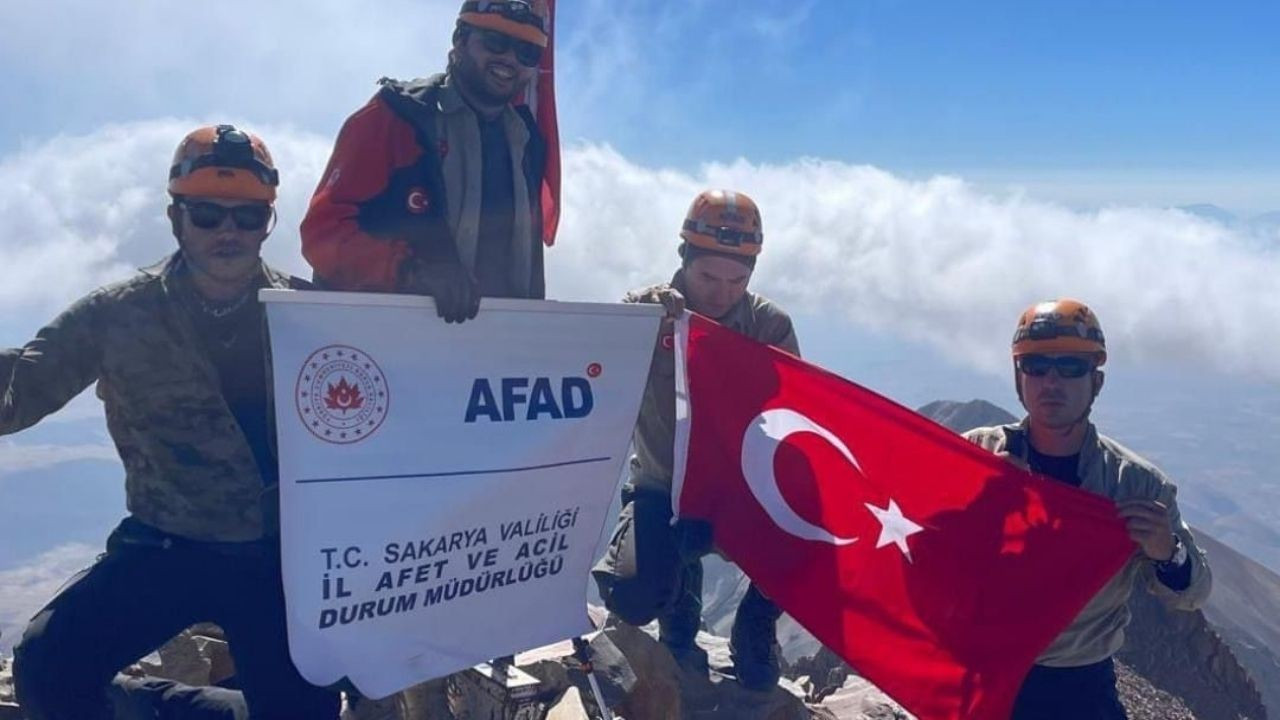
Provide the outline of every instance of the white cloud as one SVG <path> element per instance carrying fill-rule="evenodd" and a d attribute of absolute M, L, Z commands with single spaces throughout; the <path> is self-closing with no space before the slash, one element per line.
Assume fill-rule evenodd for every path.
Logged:
<path fill-rule="evenodd" d="M 27 622 L 57 591 L 72 575 L 91 564 L 101 549 L 82 543 L 71 543 L 54 548 L 12 569 L 0 571 L 0 653 L 10 653 L 12 648 L 18 641 Z"/>
<path fill-rule="evenodd" d="M 40 444 L 30 445 L 18 444 L 6 439 L 0 439 L 0 478 L 15 473 L 52 466 L 71 461 L 96 459 L 117 462 L 118 456 L 114 446 L 107 444 L 78 444 L 68 445 Z"/>
<path fill-rule="evenodd" d="M 1095 305 L 1109 333 L 1114 358 L 1144 362 L 1173 361 L 1278 378 L 1273 358 L 1280 352 L 1280 327 L 1266 319 L 1280 316 L 1280 254 L 1224 227 L 1175 210 L 1118 206 L 1085 213 L 1018 194 L 989 194 L 951 176 L 911 181 L 868 166 L 810 160 L 764 166 L 743 160 L 690 172 L 646 167 L 605 146 L 581 143 L 566 148 L 564 220 L 559 244 L 547 254 L 552 296 L 568 299 L 615 300 L 627 289 L 666 278 L 675 267 L 678 226 L 691 198 L 703 186 L 733 187 L 752 194 L 763 208 L 767 241 L 755 286 L 797 311 L 838 314 L 859 325 L 934 344 L 961 363 L 1003 372 L 1013 320 L 1025 305 L 1042 298 L 1073 294 Z M 172 147 L 194 121 L 158 120 L 105 128 L 88 136 L 58 137 L 0 161 L 0 185 L 21 190 L 0 198 L 0 252 L 17 271 L 0 289 L 0 326 L 12 326 L 35 310 L 40 317 L 107 279 L 123 277 L 127 267 L 155 259 L 173 247 L 163 216 L 165 167 Z M 297 224 L 331 146 L 330 139 L 282 126 L 248 124 L 265 137 L 283 170 L 281 224 L 265 249 L 269 260 L 295 272 L 307 273 L 298 251 Z"/>
<path fill-rule="evenodd" d="M 381 75 L 414 76 L 442 70 L 458 3 L 448 0 L 386 0 L 373 4 L 326 0 L 262 3 L 249 0 L 225 0 L 215 5 L 147 0 L 119 3 L 86 3 L 73 0 L 4 3 L 0 15 L 0 86 L 22 91 L 21 101 L 9 97 L 8 108 L 22 107 L 21 116 L 8 120 L 16 124 L 42 118 L 36 125 L 23 127 L 24 133 L 42 135 L 76 125 L 87 114 L 94 126 L 103 120 L 176 114 L 237 114 L 250 107 L 258 119 L 273 122 L 296 122 L 330 131 L 375 89 L 373 84 Z"/>
<path fill-rule="evenodd" d="M 98 285 L 128 276 L 132 269 L 159 260 L 176 246 L 163 210 L 169 199 L 164 189 L 173 148 L 191 128 L 212 120 L 161 119 L 105 127 L 88 135 L 58 136 L 0 159 L 0 186 L 9 190 L 0 195 L 0 253 L 9 272 L 0 287 L 1 318 L 10 327 L 34 314 L 43 319 Z M 298 131 L 240 122 L 265 137 L 281 170 L 280 226 L 264 251 L 267 257 L 289 270 L 304 274 L 306 266 L 298 254 L 297 222 L 331 149 L 331 139 Z"/>
<path fill-rule="evenodd" d="M 617 296 L 617 288 L 664 275 L 673 264 L 672 250 L 682 214 L 697 188 L 711 186 L 733 187 L 751 194 L 762 206 L 767 240 L 755 286 L 786 304 L 812 312 L 841 314 L 860 325 L 935 344 L 952 357 L 976 367 L 1004 372 L 1014 318 L 1031 301 L 1065 295 L 1079 296 L 1094 305 L 1109 333 L 1113 357 L 1128 362 L 1182 362 L 1278 378 L 1280 371 L 1271 359 L 1280 351 L 1280 327 L 1261 319 L 1280 316 L 1280 248 L 1259 250 L 1250 238 L 1177 210 L 1116 206 L 1086 213 L 1015 194 L 986 195 L 953 176 L 910 181 L 871 167 L 808 159 L 777 166 L 743 162 L 705 166 L 694 174 L 645 168 L 603 146 L 581 146 L 566 155 L 565 247 L 552 252 L 550 287 L 595 298 Z"/>

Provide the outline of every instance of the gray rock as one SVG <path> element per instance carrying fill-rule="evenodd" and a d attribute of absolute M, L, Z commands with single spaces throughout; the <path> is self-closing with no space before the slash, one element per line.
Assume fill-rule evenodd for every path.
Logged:
<path fill-rule="evenodd" d="M 612 689 L 623 694 L 623 700 L 614 709 L 628 720 L 668 720 L 672 718 L 687 718 L 691 720 L 805 720 L 835 717 L 806 706 L 802 699 L 804 692 L 796 683 L 785 680 L 768 692 L 745 690 L 733 677 L 727 639 L 702 632 L 697 635 L 697 643 L 707 654 L 709 672 L 681 668 L 656 638 L 656 624 L 641 630 L 619 623 L 608 627 L 591 643 L 594 648 L 602 637 L 616 648 L 636 679 L 630 690 Z M 610 671 L 601 675 L 602 684 L 612 684 L 610 679 L 622 673 Z"/>
<path fill-rule="evenodd" d="M 229 648 L 219 628 L 206 624 L 192 628 L 188 628 L 139 663 L 142 671 L 149 676 L 172 680 L 191 686 L 214 685 L 235 676 L 235 669 Z"/>
<path fill-rule="evenodd" d="M 550 708 L 546 716 L 546 720 L 591 720 L 586 707 L 583 702 L 580 691 L 575 687 L 569 689 L 559 702 Z"/>
<path fill-rule="evenodd" d="M 11 662 L 0 656 L 0 720 L 22 720 L 22 715 L 16 701 L 13 686 Z"/>
<path fill-rule="evenodd" d="M 1132 619 L 1126 631 L 1126 645 L 1116 656 L 1133 674 L 1161 693 L 1121 697 L 1128 708 L 1148 704 L 1163 696 L 1174 697 L 1199 720 L 1264 720 L 1268 716 L 1259 691 L 1250 675 L 1240 664 L 1229 646 L 1207 621 L 1203 613 L 1170 611 L 1148 592 L 1136 591 L 1129 602 Z"/>
<path fill-rule="evenodd" d="M 449 677 L 427 680 L 381 700 L 362 698 L 348 701 L 341 715 L 341 720 L 415 720 L 419 718 L 450 720 L 454 717 L 449 705 L 446 689 Z"/>
<path fill-rule="evenodd" d="M 855 675 L 849 675 L 839 688 L 824 697 L 816 707 L 827 710 L 836 718 L 843 720 L 906 720 L 913 717 L 873 685 L 864 679 Z"/>
<path fill-rule="evenodd" d="M 403 696 L 399 693 L 390 697 L 380 700 L 360 699 L 345 705 L 341 713 L 341 720 L 407 720 L 410 716 L 405 711 Z M 450 715 L 439 715 L 440 718 L 448 718 Z"/>
<path fill-rule="evenodd" d="M 6 659 L 0 658 L 0 703 L 11 703 L 15 702 L 13 687 L 12 671 L 10 662 Z"/>
<path fill-rule="evenodd" d="M 1117 684 L 1122 701 L 1131 720 L 1197 720 L 1197 716 L 1177 697 L 1156 687 L 1124 663 L 1117 663 Z"/>

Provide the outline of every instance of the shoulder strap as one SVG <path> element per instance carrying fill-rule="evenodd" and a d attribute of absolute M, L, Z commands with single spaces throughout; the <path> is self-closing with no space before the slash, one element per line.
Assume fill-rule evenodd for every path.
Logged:
<path fill-rule="evenodd" d="M 547 145 L 537 126 L 534 116 L 527 105 L 515 105 L 514 109 L 528 130 L 529 140 L 525 151 L 523 172 L 525 177 L 532 217 L 534 240 L 531 259 L 531 276 L 530 297 L 536 299 L 545 299 L 544 245 L 542 241 L 543 221 L 541 199 L 548 150 Z"/>
<path fill-rule="evenodd" d="M 526 164 L 525 173 L 529 183 L 530 192 L 534 200 L 539 200 L 542 180 L 544 176 L 547 153 L 547 145 L 537 126 L 536 121 L 528 106 L 523 104 L 512 107 L 524 123 L 528 131 L 530 138 L 526 153 Z"/>
<path fill-rule="evenodd" d="M 444 76 L 437 75 L 425 80 L 402 81 L 386 78 L 379 79 L 380 89 L 378 95 L 394 112 L 412 126 L 424 142 L 424 149 L 436 147 L 436 131 L 437 101 L 440 85 Z"/>

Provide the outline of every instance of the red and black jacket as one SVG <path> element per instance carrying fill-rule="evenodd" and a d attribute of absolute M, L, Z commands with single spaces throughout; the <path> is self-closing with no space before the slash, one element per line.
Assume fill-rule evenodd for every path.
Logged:
<path fill-rule="evenodd" d="M 313 268 L 316 282 L 326 288 L 359 291 L 398 291 L 402 263 L 412 256 L 428 261 L 458 260 L 458 253 L 446 215 L 448 187 L 441 169 L 441 158 L 450 148 L 439 138 L 438 95 L 446 77 L 438 74 L 429 79 L 405 82 L 383 79 L 380 90 L 365 106 L 348 118 L 338 136 L 332 155 L 300 228 L 303 254 Z M 540 215 L 539 197 L 546 156 L 545 145 L 526 106 L 513 107 L 530 130 L 523 171 L 530 194 L 530 211 Z M 541 242 L 534 241 L 530 297 L 543 298 L 545 290 Z M 541 227 L 541 217 L 533 217 L 533 227 Z"/>

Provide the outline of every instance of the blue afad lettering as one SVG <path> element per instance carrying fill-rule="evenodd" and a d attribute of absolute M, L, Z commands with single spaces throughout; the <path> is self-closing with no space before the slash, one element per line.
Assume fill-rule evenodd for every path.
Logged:
<path fill-rule="evenodd" d="M 496 422 L 509 422 L 519 420 L 560 419 L 573 419 L 586 417 L 593 410 L 594 400 L 590 382 L 584 377 L 567 377 L 559 380 L 559 394 L 548 377 L 526 378 L 500 378 L 494 384 L 485 378 L 478 378 L 473 383 L 465 415 L 465 422 L 472 423 L 480 419 Z"/>

